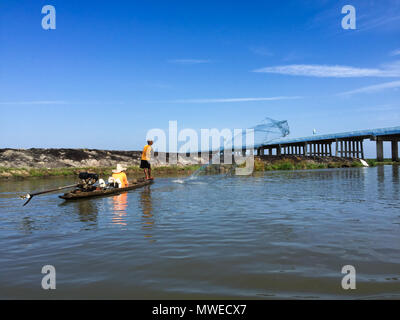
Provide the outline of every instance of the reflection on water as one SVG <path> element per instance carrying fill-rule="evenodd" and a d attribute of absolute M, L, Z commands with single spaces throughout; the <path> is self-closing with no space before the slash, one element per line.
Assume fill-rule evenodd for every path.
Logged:
<path fill-rule="evenodd" d="M 399 171 L 399 165 L 393 165 L 392 168 L 392 174 L 393 192 L 393 196 L 395 200 L 399 200 L 400 196 L 399 192 L 400 190 Z"/>
<path fill-rule="evenodd" d="M 127 217 L 128 197 L 128 193 L 122 193 L 124 194 L 117 195 L 112 197 L 113 209 L 112 223 L 118 225 L 126 226 L 127 224 Z"/>
<path fill-rule="evenodd" d="M 149 186 L 147 186 L 141 191 L 140 198 L 140 203 L 142 210 L 142 228 L 145 232 L 145 233 L 144 237 L 149 239 L 153 242 L 157 241 L 154 239 L 152 239 L 153 237 L 152 231 L 155 221 L 153 217 L 153 211 L 151 195 L 151 190 Z"/>
<path fill-rule="evenodd" d="M 24 217 L 22 220 L 22 228 L 27 234 L 31 234 L 34 229 L 35 231 L 34 222 L 30 217 Z"/>
<path fill-rule="evenodd" d="M 85 200 L 79 200 L 74 203 L 76 208 L 79 215 L 79 218 L 81 222 L 92 222 L 97 223 L 98 210 L 96 205 L 94 202 Z"/>
<path fill-rule="evenodd" d="M 392 180 L 395 185 L 398 185 L 399 183 L 399 165 L 393 165 L 392 168 Z"/>

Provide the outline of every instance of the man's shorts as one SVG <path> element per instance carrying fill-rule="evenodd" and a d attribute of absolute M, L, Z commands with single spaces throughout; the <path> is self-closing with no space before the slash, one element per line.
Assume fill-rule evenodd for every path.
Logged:
<path fill-rule="evenodd" d="M 140 168 L 143 169 L 151 169 L 151 166 L 149 161 L 145 160 L 141 160 Z"/>

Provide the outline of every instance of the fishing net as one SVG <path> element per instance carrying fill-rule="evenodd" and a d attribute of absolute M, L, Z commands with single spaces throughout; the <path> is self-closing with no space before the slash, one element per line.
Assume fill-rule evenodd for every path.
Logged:
<path fill-rule="evenodd" d="M 253 136 L 250 140 L 247 130 L 243 130 L 229 141 L 225 141 L 224 144 L 219 151 L 225 151 L 229 153 L 230 151 L 235 150 L 254 149 L 272 142 L 275 140 L 288 136 L 290 134 L 289 123 L 285 120 L 277 120 L 267 117 L 259 124 L 250 128 L 253 132 Z M 200 175 L 205 173 L 211 166 L 216 168 L 219 172 L 220 152 L 217 152 L 213 157 L 210 162 L 199 169 L 191 176 L 191 179 L 195 178 Z M 232 174 L 238 165 L 234 162 L 228 173 L 228 174 Z"/>
<path fill-rule="evenodd" d="M 258 146 L 266 144 L 278 139 L 288 136 L 290 133 L 288 122 L 285 120 L 278 121 L 267 117 L 260 124 L 253 127 L 250 129 L 254 129 L 254 146 Z"/>
<path fill-rule="evenodd" d="M 249 149 L 253 149 L 258 147 L 272 142 L 275 140 L 288 136 L 290 132 L 289 126 L 287 120 L 275 120 L 267 117 L 259 124 L 255 126 L 247 128 L 253 130 L 253 138 L 249 140 L 249 134 L 244 130 L 238 134 L 233 137 L 232 141 L 226 141 L 224 146 L 221 147 L 221 151 L 225 149 L 228 150 L 232 149 L 236 150 Z"/>

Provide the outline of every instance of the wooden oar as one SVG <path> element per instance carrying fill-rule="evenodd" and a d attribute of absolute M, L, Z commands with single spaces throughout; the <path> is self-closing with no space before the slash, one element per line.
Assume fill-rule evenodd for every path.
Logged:
<path fill-rule="evenodd" d="M 22 199 L 28 199 L 24 204 L 23 206 L 27 205 L 31 200 L 33 197 L 39 195 L 53 192 L 69 188 L 77 187 L 80 184 L 73 184 L 75 185 L 71 185 L 57 188 L 49 190 L 39 192 L 30 194 L 30 193 L 27 194 L 19 197 Z"/>

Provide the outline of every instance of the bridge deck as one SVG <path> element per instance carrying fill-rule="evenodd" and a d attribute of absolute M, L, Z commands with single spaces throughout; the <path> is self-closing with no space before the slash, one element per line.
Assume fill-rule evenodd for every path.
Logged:
<path fill-rule="evenodd" d="M 376 145 L 377 161 L 383 161 L 383 141 L 391 141 L 392 153 L 392 161 L 399 161 L 398 150 L 398 141 L 400 141 L 400 126 L 396 127 L 361 130 L 341 133 L 320 135 L 315 135 L 301 138 L 279 139 L 268 142 L 270 143 L 255 145 L 254 148 L 259 155 L 263 155 L 267 149 L 270 155 L 278 155 L 285 154 L 306 155 L 329 156 L 333 156 L 332 147 L 332 143 L 336 141 L 335 152 L 335 156 L 358 158 L 364 158 L 363 140 L 368 139 L 376 141 Z"/>
<path fill-rule="evenodd" d="M 293 144 L 309 143 L 318 142 L 332 142 L 338 140 L 344 140 L 348 139 L 355 140 L 368 139 L 373 139 L 376 137 L 387 137 L 389 141 L 393 138 L 400 138 L 400 126 L 395 127 L 375 129 L 371 129 L 355 131 L 341 133 L 320 135 L 315 135 L 306 137 L 286 139 L 282 139 L 274 140 L 269 143 L 256 146 L 256 148 L 266 146 L 271 146 Z"/>

